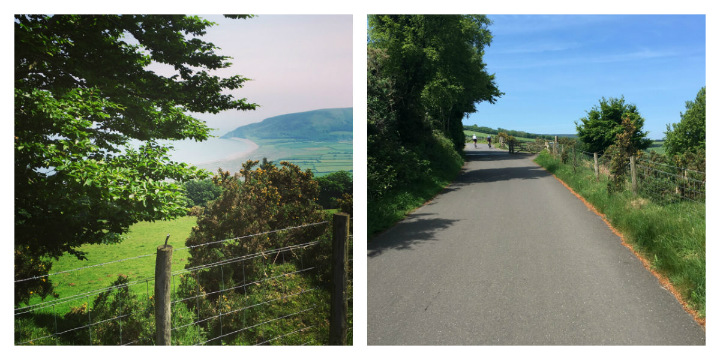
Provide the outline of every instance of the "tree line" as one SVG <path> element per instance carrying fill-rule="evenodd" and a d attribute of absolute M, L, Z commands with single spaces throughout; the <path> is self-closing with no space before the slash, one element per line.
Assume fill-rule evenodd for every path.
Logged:
<path fill-rule="evenodd" d="M 457 173 L 463 162 L 461 154 L 465 141 L 462 120 L 467 114 L 474 112 L 477 103 L 485 101 L 493 103 L 502 95 L 496 84 L 494 75 L 488 73 L 483 59 L 484 51 L 493 38 L 489 28 L 491 21 L 484 15 L 371 15 L 368 19 L 367 64 L 368 196 L 368 223 L 376 221 L 386 213 L 395 212 L 389 208 L 403 194 L 422 192 L 429 182 L 451 178 Z"/>
<path fill-rule="evenodd" d="M 578 139 L 583 150 L 590 152 L 607 153 L 622 148 L 627 155 L 638 154 L 650 147 L 653 141 L 647 138 L 648 132 L 643 131 L 645 119 L 641 115 L 636 105 L 627 102 L 623 96 L 619 98 L 601 98 L 598 104 L 592 107 L 585 116 L 575 123 L 578 135 Z M 680 114 L 680 122 L 666 125 L 665 138 L 663 144 L 665 155 L 654 154 L 653 156 L 669 163 L 674 163 L 681 167 L 686 167 L 690 164 L 702 164 L 700 171 L 704 171 L 706 138 L 705 109 L 706 88 L 702 87 L 696 95 L 694 100 L 686 100 L 685 111 Z"/>
<path fill-rule="evenodd" d="M 535 138 L 546 139 L 551 139 L 554 137 L 551 135 L 530 133 L 525 131 L 511 130 L 506 129 L 502 128 L 493 129 L 485 126 L 479 126 L 474 124 L 472 125 L 463 125 L 463 130 L 470 131 L 495 135 L 502 133 L 506 133 L 504 134 L 515 137 L 537 139 Z"/>

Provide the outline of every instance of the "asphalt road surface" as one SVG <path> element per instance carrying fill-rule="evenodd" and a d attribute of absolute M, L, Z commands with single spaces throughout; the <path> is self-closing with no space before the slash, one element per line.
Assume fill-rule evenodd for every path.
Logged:
<path fill-rule="evenodd" d="M 370 241 L 368 245 L 368 335 L 368 345 L 493 345 L 664 345 L 705 344 L 705 332 L 677 301 L 621 242 L 602 220 L 546 171 L 531 161 L 530 155 L 510 155 L 505 151 L 488 148 L 484 143 L 476 148 L 468 147 L 469 160 L 459 178 L 442 193 L 392 228 Z"/>

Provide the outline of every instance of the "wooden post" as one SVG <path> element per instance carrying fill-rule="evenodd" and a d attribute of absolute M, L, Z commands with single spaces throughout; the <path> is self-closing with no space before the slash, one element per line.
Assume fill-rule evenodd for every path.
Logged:
<path fill-rule="evenodd" d="M 637 195 L 637 180 L 636 167 L 635 156 L 631 154 L 630 158 L 631 178 L 631 180 L 632 190 L 635 195 Z"/>
<path fill-rule="evenodd" d="M 349 225 L 349 215 L 344 213 L 337 213 L 333 215 L 332 266 L 332 274 L 333 288 L 331 296 L 330 335 L 330 345 L 347 345 L 347 277 L 348 255 Z"/>
<path fill-rule="evenodd" d="M 596 151 L 594 154 L 593 152 L 594 160 L 594 170 L 596 178 L 596 180 L 599 180 L 599 170 L 598 159 L 598 155 Z"/>
<path fill-rule="evenodd" d="M 157 247 L 157 254 L 155 272 L 155 312 L 156 334 L 156 345 L 170 345 L 171 337 L 171 302 L 170 298 L 171 280 L 171 265 L 173 248 L 169 245 L 163 245 Z"/>
<path fill-rule="evenodd" d="M 557 155 L 557 149 L 558 137 L 556 136 L 554 136 L 553 150 L 553 154 Z"/>

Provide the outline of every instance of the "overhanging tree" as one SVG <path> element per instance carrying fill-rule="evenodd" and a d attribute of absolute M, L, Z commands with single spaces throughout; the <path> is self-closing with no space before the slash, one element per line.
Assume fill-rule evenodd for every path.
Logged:
<path fill-rule="evenodd" d="M 465 145 L 461 121 L 466 114 L 475 112 L 475 103 L 483 101 L 494 103 L 502 94 L 496 86 L 494 76 L 488 73 L 483 58 L 485 48 L 491 43 L 492 35 L 488 28 L 491 22 L 485 15 L 374 15 L 369 17 L 369 49 L 383 49 L 383 56 L 374 58 L 381 63 L 381 69 L 393 85 L 393 96 L 397 99 L 395 110 L 398 133 L 404 143 L 416 143 L 424 141 L 424 135 L 432 134 L 433 129 L 442 130 L 448 138 L 453 140 L 456 148 L 460 149 Z"/>
<path fill-rule="evenodd" d="M 588 151 L 602 153 L 611 145 L 615 142 L 617 135 L 624 131 L 622 123 L 624 118 L 628 118 L 631 123 L 635 125 L 635 129 L 630 136 L 630 140 L 632 147 L 638 150 L 643 150 L 647 148 L 652 144 L 651 140 L 646 138 L 648 132 L 642 132 L 642 127 L 644 123 L 644 119 L 640 115 L 637 108 L 634 104 L 626 104 L 624 97 L 606 99 L 603 97 L 596 106 L 591 109 L 586 117 L 580 119 L 581 123 L 575 122 L 580 140 L 587 145 Z"/>
<path fill-rule="evenodd" d="M 696 153 L 705 149 L 706 137 L 706 131 L 705 127 L 706 121 L 705 101 L 706 95 L 706 88 L 702 87 L 696 96 L 695 101 L 686 101 L 686 111 L 681 114 L 681 122 L 670 125 L 667 125 L 666 138 L 663 144 L 668 155 L 679 155 L 688 152 L 692 152 Z"/>
<path fill-rule="evenodd" d="M 26 302 L 34 294 L 46 296 L 52 293 L 52 279 L 47 277 L 52 260 L 68 252 L 82 259 L 85 255 L 77 248 L 83 244 L 118 243 L 130 225 L 139 221 L 167 219 L 185 214 L 186 197 L 178 183 L 199 177 L 203 172 L 194 167 L 170 161 L 168 155 L 169 147 L 158 144 L 157 140 L 208 139 L 210 129 L 191 113 L 215 113 L 229 109 L 250 110 L 258 106 L 244 99 L 236 99 L 226 91 L 240 88 L 247 79 L 239 75 L 222 78 L 208 72 L 230 66 L 228 57 L 216 54 L 217 47 L 200 39 L 212 22 L 195 17 L 179 16 L 135 15 L 80 16 L 74 15 L 16 15 L 15 20 L 15 265 L 15 303 Z M 147 68 L 154 62 L 174 71 L 172 76 L 163 76 Z M 144 142 L 138 149 L 131 146 L 131 141 Z"/>

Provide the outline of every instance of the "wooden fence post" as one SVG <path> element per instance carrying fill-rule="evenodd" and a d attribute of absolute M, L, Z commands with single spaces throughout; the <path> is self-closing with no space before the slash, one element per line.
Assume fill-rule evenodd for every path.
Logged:
<path fill-rule="evenodd" d="M 599 180 L 599 171 L 598 158 L 598 154 L 596 151 L 594 154 L 593 152 L 594 160 L 594 170 L 596 178 L 596 180 Z"/>
<path fill-rule="evenodd" d="M 634 155 L 631 155 L 630 158 L 631 178 L 631 180 L 632 190 L 635 195 L 637 195 L 637 181 L 636 164 L 636 160 Z"/>
<path fill-rule="evenodd" d="M 170 297 L 171 283 L 171 268 L 173 247 L 169 245 L 163 245 L 157 247 L 157 254 L 155 272 L 155 313 L 156 335 L 156 345 L 170 345 L 171 339 L 171 301 Z"/>
<path fill-rule="evenodd" d="M 344 213 L 337 213 L 333 215 L 332 264 L 332 276 L 333 288 L 331 296 L 330 335 L 330 345 L 347 345 L 347 279 L 348 257 L 349 223 L 349 215 Z"/>
<path fill-rule="evenodd" d="M 556 136 L 554 136 L 553 150 L 553 154 L 556 155 L 557 155 L 557 147 L 558 137 Z"/>

